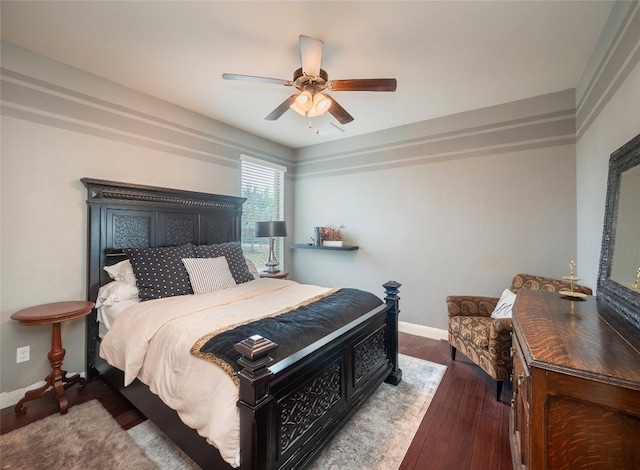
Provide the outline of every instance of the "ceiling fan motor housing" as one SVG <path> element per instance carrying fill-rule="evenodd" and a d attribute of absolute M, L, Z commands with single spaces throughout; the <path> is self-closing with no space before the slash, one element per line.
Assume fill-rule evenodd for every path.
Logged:
<path fill-rule="evenodd" d="M 328 74 L 324 69 L 320 69 L 320 75 L 317 77 L 311 77 L 307 76 L 303 73 L 302 68 L 298 68 L 293 75 L 293 80 L 295 87 L 301 91 L 307 90 L 317 92 L 324 90 L 326 88 L 328 80 Z"/>

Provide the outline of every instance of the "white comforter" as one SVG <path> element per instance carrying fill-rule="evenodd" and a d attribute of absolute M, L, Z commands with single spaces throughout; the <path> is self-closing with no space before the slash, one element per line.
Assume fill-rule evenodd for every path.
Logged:
<path fill-rule="evenodd" d="M 219 450 L 224 460 L 236 468 L 239 464 L 239 419 L 237 407 L 238 390 L 229 375 L 213 364 L 190 355 L 190 349 L 197 340 L 208 333 L 228 326 L 247 322 L 285 309 L 327 292 L 327 288 L 300 284 L 287 280 L 259 279 L 226 290 L 203 294 L 174 297 L 142 302 L 128 308 L 120 315 L 103 338 L 100 354 L 109 364 L 124 371 L 127 386 L 137 377 L 169 406 L 177 411 L 184 423 L 195 429 Z"/>

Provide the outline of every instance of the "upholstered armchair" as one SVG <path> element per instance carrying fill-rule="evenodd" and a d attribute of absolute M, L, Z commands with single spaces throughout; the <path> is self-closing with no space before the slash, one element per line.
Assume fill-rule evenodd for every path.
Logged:
<path fill-rule="evenodd" d="M 448 335 L 451 351 L 451 357 L 454 361 L 458 349 L 494 379 L 496 380 L 496 399 L 500 400 L 503 382 L 510 379 L 512 360 L 510 351 L 512 326 L 511 318 L 493 318 L 491 315 L 499 301 L 498 297 L 464 296 L 447 296 L 446 300 L 448 311 Z M 520 289 L 543 290 L 555 292 L 570 288 L 570 283 L 566 281 L 526 274 L 517 274 L 513 279 L 510 289 L 513 293 L 517 293 Z M 581 292 L 587 295 L 592 295 L 592 290 L 586 287 L 573 284 L 574 291 Z"/>

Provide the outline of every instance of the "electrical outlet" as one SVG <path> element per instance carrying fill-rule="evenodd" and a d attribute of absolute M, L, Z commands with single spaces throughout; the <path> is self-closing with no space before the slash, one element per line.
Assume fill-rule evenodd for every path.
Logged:
<path fill-rule="evenodd" d="M 20 363 L 25 362 L 30 360 L 30 346 L 23 346 L 25 347 L 21 347 L 17 348 L 16 363 Z"/>

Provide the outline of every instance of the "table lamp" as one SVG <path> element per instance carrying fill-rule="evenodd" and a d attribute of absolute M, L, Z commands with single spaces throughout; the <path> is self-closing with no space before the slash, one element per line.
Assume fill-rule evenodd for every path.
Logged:
<path fill-rule="evenodd" d="M 274 245 L 275 237 L 282 237 L 287 236 L 286 221 L 271 221 L 267 222 L 255 222 L 255 237 L 269 237 L 269 257 L 265 264 L 267 268 L 267 273 L 272 274 L 278 273 L 280 271 L 278 268 L 279 262 L 276 258 L 275 254 Z"/>

